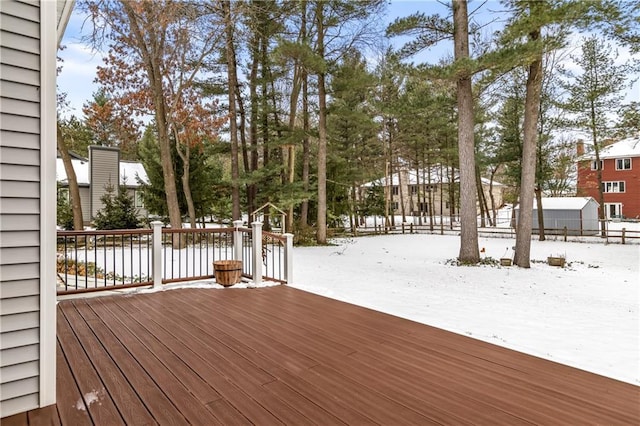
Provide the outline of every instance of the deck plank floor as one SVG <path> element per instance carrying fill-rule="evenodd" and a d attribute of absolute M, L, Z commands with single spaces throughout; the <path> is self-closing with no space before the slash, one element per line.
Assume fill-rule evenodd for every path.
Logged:
<path fill-rule="evenodd" d="M 628 384 L 407 320 L 282 286 L 257 289 L 183 289 L 146 294 L 110 296 L 62 301 L 58 304 L 57 405 L 5 418 L 2 425 L 49 424 L 74 425 L 152 424 L 257 425 L 412 424 L 638 424 L 640 420 L 640 387 Z"/>

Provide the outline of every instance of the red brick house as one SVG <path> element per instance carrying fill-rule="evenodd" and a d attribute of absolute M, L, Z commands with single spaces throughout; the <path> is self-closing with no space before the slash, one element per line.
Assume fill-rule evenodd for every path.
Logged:
<path fill-rule="evenodd" d="M 604 193 L 604 202 L 605 214 L 608 219 L 615 218 L 640 218 L 640 135 L 619 141 L 608 145 L 601 149 L 600 158 L 602 173 L 602 185 Z M 578 163 L 577 196 L 590 196 L 599 201 L 597 174 L 597 166 L 594 153 L 584 153 L 584 145 L 580 142 L 578 146 Z"/>

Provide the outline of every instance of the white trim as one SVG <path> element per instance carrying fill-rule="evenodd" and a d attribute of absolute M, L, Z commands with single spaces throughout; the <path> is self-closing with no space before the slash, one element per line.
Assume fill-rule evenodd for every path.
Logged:
<path fill-rule="evenodd" d="M 620 158 L 616 158 L 615 161 L 615 170 L 618 171 L 625 171 L 632 170 L 632 164 L 633 162 L 631 157 L 624 157 Z M 618 162 L 621 161 L 623 166 L 624 166 L 624 160 L 629 160 L 629 168 L 619 168 L 618 166 Z"/>
<path fill-rule="evenodd" d="M 56 22 L 57 38 L 57 46 L 59 47 L 63 37 L 76 0 L 65 0 L 64 3 L 60 18 L 58 22 Z"/>
<path fill-rule="evenodd" d="M 604 181 L 602 182 L 603 188 L 602 187 L 603 193 L 626 193 L 626 182 L 623 180 L 619 181 Z M 621 185 L 623 188 L 623 190 L 620 190 Z M 615 186 L 617 190 L 613 190 L 614 188 Z M 607 187 L 612 190 L 607 190 L 608 188 Z"/>
<path fill-rule="evenodd" d="M 40 130 L 40 296 L 40 350 L 39 403 L 41 408 L 56 403 L 56 292 L 55 279 L 56 179 L 56 88 L 57 24 L 56 1 L 41 1 L 40 6 L 40 94 L 41 125 Z"/>

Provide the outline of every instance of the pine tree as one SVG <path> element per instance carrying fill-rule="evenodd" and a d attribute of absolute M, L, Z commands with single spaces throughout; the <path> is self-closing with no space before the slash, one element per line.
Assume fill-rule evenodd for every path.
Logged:
<path fill-rule="evenodd" d="M 103 230 L 126 229 L 135 229 L 140 227 L 140 221 L 138 218 L 138 212 L 135 207 L 133 198 L 128 195 L 125 187 L 121 187 L 117 194 L 113 185 L 107 185 L 105 194 L 101 198 L 104 207 L 97 212 L 94 221 L 94 226 L 98 229 Z"/>
<path fill-rule="evenodd" d="M 363 200 L 363 194 L 358 194 L 362 184 L 374 178 L 375 155 L 381 151 L 377 136 L 379 127 L 374 120 L 374 114 L 370 107 L 373 90 L 375 86 L 375 77 L 366 70 L 366 63 L 359 52 L 355 51 L 347 55 L 335 70 L 330 88 L 333 95 L 328 108 L 328 147 L 327 170 L 328 177 L 327 190 L 328 207 L 332 216 L 348 216 L 353 231 L 357 223 L 358 200 Z"/>
<path fill-rule="evenodd" d="M 595 36 L 583 40 L 582 52 L 581 56 L 573 56 L 574 61 L 581 67 L 581 74 L 571 75 L 573 79 L 565 84 L 569 97 L 564 106 L 574 117 L 574 126 L 588 131 L 594 151 L 597 169 L 596 173 L 598 182 L 600 207 L 599 214 L 602 236 L 606 231 L 606 215 L 602 182 L 602 172 L 600 160 L 600 151 L 606 138 L 612 136 L 613 131 L 610 127 L 609 113 L 616 109 L 623 97 L 622 90 L 628 86 L 627 77 L 633 68 L 628 64 L 616 65 L 615 61 L 616 57 L 610 45 L 606 44 Z"/>
<path fill-rule="evenodd" d="M 59 183 L 58 186 L 56 208 L 56 221 L 57 225 L 62 229 L 67 230 L 74 230 L 74 218 L 71 206 L 68 199 L 69 195 L 68 190 L 62 189 Z"/>

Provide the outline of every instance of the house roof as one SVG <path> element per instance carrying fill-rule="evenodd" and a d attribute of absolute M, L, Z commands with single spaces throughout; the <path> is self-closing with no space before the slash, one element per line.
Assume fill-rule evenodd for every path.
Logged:
<path fill-rule="evenodd" d="M 148 177 L 143 165 L 139 162 L 121 161 L 119 170 L 120 178 L 120 185 L 125 185 L 131 187 L 139 187 L 137 176 L 145 183 L 149 182 Z M 78 185 L 85 186 L 90 186 L 89 171 L 89 161 L 85 159 L 72 158 L 72 164 L 77 177 Z M 67 183 L 67 175 L 61 158 L 58 157 L 56 167 L 56 180 L 61 183 Z"/>
<path fill-rule="evenodd" d="M 582 210 L 588 203 L 593 202 L 598 203 L 591 197 L 542 197 L 542 205 L 544 210 Z M 534 199 L 534 210 L 537 206 Z M 515 207 L 518 209 L 519 205 Z"/>
<path fill-rule="evenodd" d="M 408 182 L 403 181 L 407 179 L 404 175 L 401 177 L 403 179 L 402 185 L 416 185 L 418 181 L 422 184 L 426 184 L 430 173 L 430 180 L 432 184 L 439 184 L 441 183 L 448 184 L 450 180 L 449 175 L 450 171 L 445 168 L 441 169 L 439 165 L 435 165 L 430 168 L 430 172 L 426 169 L 421 169 L 417 171 L 413 169 L 407 171 L 408 178 Z M 367 187 L 375 185 L 384 186 L 385 184 L 385 177 L 363 184 L 363 186 Z M 399 185 L 400 178 L 398 171 L 391 176 L 391 185 Z M 483 185 L 489 185 L 491 180 L 483 177 L 481 179 Z M 454 182 L 459 182 L 459 174 L 456 169 L 454 178 Z M 504 185 L 494 180 L 492 184 L 496 187 Z"/>
<path fill-rule="evenodd" d="M 628 157 L 640 157 L 640 136 L 637 136 L 624 139 L 606 146 L 600 150 L 600 159 L 606 159 Z M 581 160 L 590 160 L 596 158 L 592 152 L 581 157 Z"/>

